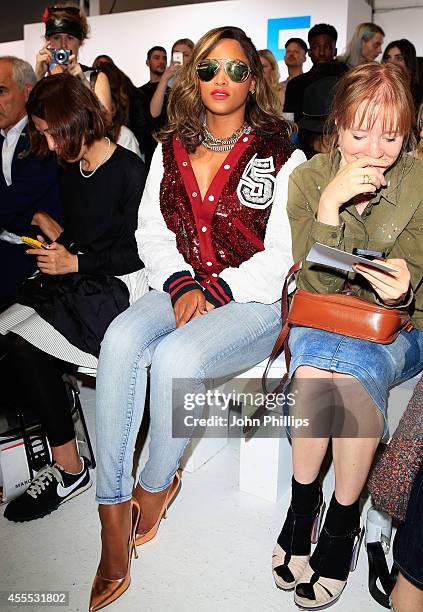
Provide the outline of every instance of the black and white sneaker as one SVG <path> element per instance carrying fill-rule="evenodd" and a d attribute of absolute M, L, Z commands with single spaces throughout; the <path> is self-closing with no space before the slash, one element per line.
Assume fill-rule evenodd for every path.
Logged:
<path fill-rule="evenodd" d="M 23 522 L 43 517 L 56 509 L 63 503 L 78 495 L 89 488 L 92 484 L 86 459 L 82 458 L 83 468 L 79 474 L 72 474 L 65 471 L 61 465 L 56 462 L 45 466 L 38 472 L 25 492 L 18 497 L 10 501 L 5 508 L 4 515 L 8 520 L 16 522 Z"/>

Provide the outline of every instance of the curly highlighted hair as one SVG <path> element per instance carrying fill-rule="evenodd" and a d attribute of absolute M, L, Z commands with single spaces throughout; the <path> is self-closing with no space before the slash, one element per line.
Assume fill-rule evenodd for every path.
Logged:
<path fill-rule="evenodd" d="M 195 46 L 191 60 L 181 70 L 181 74 L 176 81 L 169 97 L 168 110 L 168 124 L 156 137 L 159 142 L 164 142 L 170 139 L 173 135 L 177 135 L 186 150 L 191 154 L 200 145 L 204 133 L 203 122 L 205 114 L 205 107 L 201 98 L 199 83 L 196 71 L 197 64 L 207 57 L 215 45 L 223 39 L 231 39 L 239 42 L 246 56 L 251 70 L 251 74 L 255 81 L 255 95 L 248 95 L 245 113 L 245 120 L 253 129 L 269 132 L 282 130 L 289 134 L 291 130 L 289 123 L 280 118 L 279 111 L 280 103 L 278 97 L 265 80 L 261 63 L 256 47 L 242 29 L 231 26 L 226 26 L 213 29 L 202 36 Z"/>

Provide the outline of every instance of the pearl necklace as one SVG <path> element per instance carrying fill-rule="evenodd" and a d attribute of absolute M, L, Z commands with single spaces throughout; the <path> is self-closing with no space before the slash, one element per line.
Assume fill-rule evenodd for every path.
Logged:
<path fill-rule="evenodd" d="M 84 178 L 90 178 L 97 170 L 101 165 L 103 165 L 108 157 L 111 145 L 111 140 L 107 137 L 105 137 L 108 143 L 106 154 L 102 161 L 97 164 L 93 171 L 92 171 L 88 174 L 84 174 L 83 170 L 82 169 L 82 158 L 79 162 L 79 167 L 81 175 Z"/>
<path fill-rule="evenodd" d="M 221 139 L 216 137 L 208 130 L 207 125 L 205 120 L 203 124 L 204 135 L 201 143 L 205 148 L 215 152 L 225 152 L 231 150 L 240 137 L 241 135 L 250 133 L 252 129 L 246 122 L 231 136 L 225 139 Z"/>

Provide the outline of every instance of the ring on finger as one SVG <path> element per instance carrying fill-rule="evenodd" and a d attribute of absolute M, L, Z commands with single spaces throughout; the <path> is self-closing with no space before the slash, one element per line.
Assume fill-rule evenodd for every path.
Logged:
<path fill-rule="evenodd" d="M 371 184 L 372 182 L 371 177 L 367 174 L 366 173 L 363 177 L 363 184 Z"/>

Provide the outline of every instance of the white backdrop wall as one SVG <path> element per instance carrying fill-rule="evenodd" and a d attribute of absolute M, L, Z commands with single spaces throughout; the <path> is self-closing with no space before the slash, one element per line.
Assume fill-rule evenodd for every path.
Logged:
<path fill-rule="evenodd" d="M 423 19 L 423 6 L 410 9 L 400 9 L 388 11 L 376 11 L 374 15 L 374 22 L 381 26 L 385 32 L 385 43 L 402 38 L 407 38 L 415 45 L 418 56 L 423 56 L 423 39 L 422 35 Z"/>
<path fill-rule="evenodd" d="M 90 17 L 91 38 L 85 42 L 80 53 L 80 62 L 90 65 L 95 56 L 101 53 L 108 53 L 115 61 L 132 79 L 137 86 L 149 79 L 148 70 L 145 65 L 146 51 L 156 43 L 169 49 L 175 40 L 182 37 L 188 37 L 195 41 L 204 33 L 211 28 L 227 24 L 236 25 L 246 30 L 258 48 L 270 47 L 279 54 L 282 77 L 285 77 L 285 66 L 282 60 L 285 41 L 292 36 L 299 36 L 307 41 L 307 30 L 316 23 L 323 22 L 333 24 L 339 33 L 338 48 L 342 49 L 345 45 L 347 34 L 347 24 L 354 15 L 354 5 L 361 9 L 364 0 L 327 0 L 320 2 L 309 0 L 296 0 L 295 4 L 290 0 L 228 0 L 221 2 L 205 3 Z M 25 59 L 34 64 L 36 52 L 43 44 L 44 24 L 25 25 L 24 29 Z"/>
<path fill-rule="evenodd" d="M 374 0 L 374 6 L 375 10 L 381 9 L 385 9 L 389 8 L 392 9 L 396 9 L 402 7 L 408 7 L 423 6 L 423 0 Z"/>
<path fill-rule="evenodd" d="M 372 22 L 372 10 L 370 5 L 364 0 L 354 0 L 353 2 L 349 2 L 348 9 L 347 36 L 348 40 L 349 40 L 356 26 L 360 23 L 368 22 Z M 341 54 L 344 50 L 338 44 L 338 52 Z"/>
<path fill-rule="evenodd" d="M 10 55 L 20 57 L 26 59 L 25 50 L 25 45 L 23 40 L 19 41 L 15 41 L 0 43 L 0 56 L 6 55 Z"/>

